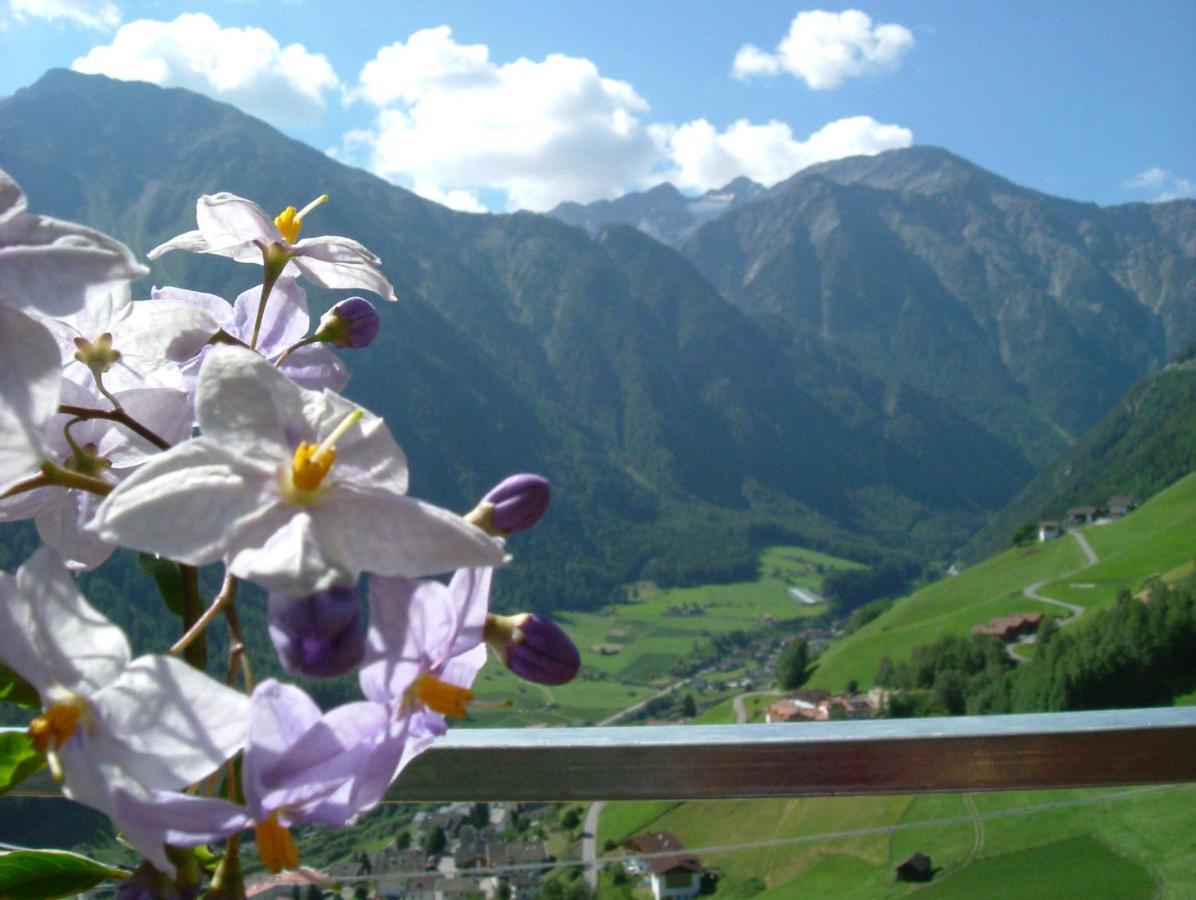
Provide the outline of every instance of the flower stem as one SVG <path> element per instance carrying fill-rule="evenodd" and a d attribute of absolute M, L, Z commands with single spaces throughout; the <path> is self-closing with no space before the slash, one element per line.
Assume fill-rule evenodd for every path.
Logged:
<path fill-rule="evenodd" d="M 93 371 L 93 375 L 98 391 L 113 405 L 114 411 L 123 412 L 122 406 L 112 393 L 103 385 L 102 370 L 97 369 Z"/>
<path fill-rule="evenodd" d="M 163 439 L 147 427 L 134 419 L 120 407 L 113 410 L 107 410 L 95 409 L 64 404 L 59 404 L 58 413 L 74 416 L 80 419 L 105 419 L 124 426 L 161 450 L 170 449 L 172 445 Z"/>
<path fill-rule="evenodd" d="M 52 483 L 43 471 L 38 473 L 15 484 L 2 493 L 0 493 L 0 499 L 3 499 L 43 487 L 48 486 Z"/>
<path fill-rule="evenodd" d="M 111 492 L 115 485 L 97 478 L 77 473 L 46 460 L 43 464 L 41 470 L 46 479 L 47 484 L 88 491 L 104 497 Z"/>
<path fill-rule="evenodd" d="M 194 641 L 201 635 L 227 604 L 231 603 L 235 598 L 238 582 L 238 578 L 227 573 L 220 592 L 209 607 L 196 620 L 187 631 L 170 649 L 170 653 L 176 655 L 180 654 Z"/>
<path fill-rule="evenodd" d="M 188 633 L 201 616 L 201 603 L 198 580 L 198 570 L 195 566 L 178 564 L 181 589 L 184 633 Z M 207 658 L 205 637 L 202 632 L 184 648 L 184 659 L 192 666 L 201 671 L 205 671 Z"/>
<path fill-rule="evenodd" d="M 281 260 L 281 265 L 277 257 L 278 253 L 275 249 L 276 245 L 271 245 L 262 247 L 264 276 L 260 298 L 250 342 L 249 347 L 256 350 L 267 302 L 272 289 L 281 273 L 285 268 L 288 258 L 284 255 Z"/>
<path fill-rule="evenodd" d="M 317 338 L 313 335 L 310 335 L 292 345 L 288 348 L 274 360 L 274 366 L 279 369 L 293 352 L 303 347 L 317 342 Z"/>
<path fill-rule="evenodd" d="M 230 636 L 229 674 L 230 680 L 233 674 L 234 666 L 239 666 L 242 671 L 246 693 L 253 693 L 254 682 L 247 650 L 243 637 L 235 601 L 231 601 L 224 606 L 223 610 L 229 630 Z"/>

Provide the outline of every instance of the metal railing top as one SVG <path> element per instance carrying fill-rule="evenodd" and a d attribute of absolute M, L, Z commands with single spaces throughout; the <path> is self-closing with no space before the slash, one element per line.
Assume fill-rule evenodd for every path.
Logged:
<path fill-rule="evenodd" d="M 470 800 L 548 801 L 730 798 L 1007 790 L 1196 782 L 1196 707 L 1042 714 L 873 720 L 773 725 L 695 725 L 587 728 L 454 729 L 405 769 L 387 797 L 407 801 Z"/>

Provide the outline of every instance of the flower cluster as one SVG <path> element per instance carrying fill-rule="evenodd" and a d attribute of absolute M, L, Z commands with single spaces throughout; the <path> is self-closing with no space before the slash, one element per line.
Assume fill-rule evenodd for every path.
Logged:
<path fill-rule="evenodd" d="M 104 812 L 147 861 L 129 883 L 141 892 L 193 895 L 199 878 L 186 848 L 230 838 L 213 883 L 235 895 L 237 835 L 251 827 L 261 859 L 273 872 L 300 864 L 290 828 L 303 823 L 343 826 L 377 803 L 408 762 L 444 733 L 448 718 L 465 716 L 488 646 L 518 676 L 550 685 L 568 681 L 579 669 L 578 651 L 560 628 L 537 616 L 499 616 L 488 611 L 493 571 L 510 562 L 505 539 L 536 524 L 549 504 L 548 482 L 536 475 L 510 476 L 485 495 L 473 511 L 463 516 L 409 496 L 407 458 L 381 418 L 339 394 L 348 372 L 333 351 L 366 348 L 380 331 L 374 304 L 357 295 L 337 302 L 312 326 L 301 278 L 330 289 L 364 290 L 395 301 L 377 257 L 348 237 L 298 238 L 305 218 L 328 197 L 270 219 L 257 205 L 228 193 L 203 196 L 197 203 L 197 228 L 152 249 L 150 259 L 172 250 L 214 254 L 261 266 L 261 280 L 233 300 L 176 287 L 159 287 L 134 300 L 130 283 L 148 272 L 121 243 L 82 226 L 29 214 L 20 186 L 0 171 L 0 470 L 0 523 L 32 518 L 43 545 L 12 575 L 0 573 L 0 660 L 41 697 L 28 736 L 67 796 Z M 71 572 L 96 568 L 121 546 L 170 569 L 185 598 L 179 639 L 165 652 L 133 658 L 124 632 L 83 597 Z M 324 712 L 298 687 L 269 678 L 253 686 L 236 607 L 242 580 L 267 590 L 269 634 L 284 672 L 318 678 L 357 673 L 363 699 Z M 203 671 L 204 631 L 223 614 L 232 639 L 226 684 Z M 196 567 L 221 564 L 224 586 L 204 609 Z"/>

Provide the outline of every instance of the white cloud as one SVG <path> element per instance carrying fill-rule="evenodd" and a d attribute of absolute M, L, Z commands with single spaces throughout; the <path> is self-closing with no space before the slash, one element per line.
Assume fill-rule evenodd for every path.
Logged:
<path fill-rule="evenodd" d="M 880 123 L 868 116 L 855 116 L 830 122 L 803 140 L 797 140 L 787 124 L 774 120 L 760 126 L 741 119 L 720 132 L 705 119 L 695 120 L 673 129 L 659 129 L 675 167 L 670 177 L 679 188 L 702 191 L 721 186 L 741 174 L 769 186 L 812 164 L 854 155 L 869 155 L 892 149 L 910 146 L 914 138 L 908 128 Z"/>
<path fill-rule="evenodd" d="M 1138 174 L 1124 183 L 1123 187 L 1130 190 L 1143 190 L 1151 192 L 1153 202 L 1163 202 L 1184 198 L 1196 197 L 1196 183 L 1191 179 L 1179 177 L 1170 171 L 1159 167 L 1152 167 Z"/>
<path fill-rule="evenodd" d="M 763 75 L 775 75 L 785 71 L 804 80 L 812 90 L 835 88 L 847 78 L 890 71 L 899 67 L 902 56 L 915 44 L 912 31 L 898 24 L 873 25 L 871 17 L 857 9 L 836 13 L 819 10 L 799 12 L 792 21 L 788 32 L 772 54 L 750 44 L 740 47 L 733 64 L 733 74 L 740 79 Z"/>
<path fill-rule="evenodd" d="M 18 22 L 33 18 L 43 19 L 51 21 L 64 20 L 88 28 L 99 30 L 110 30 L 118 25 L 122 16 L 117 5 L 109 0 L 10 0 L 10 7 L 13 15 Z"/>
<path fill-rule="evenodd" d="M 327 58 L 296 43 L 283 47 L 267 32 L 258 28 L 223 28 L 207 14 L 185 13 L 170 22 L 139 19 L 121 27 L 110 44 L 96 47 L 71 65 L 77 71 L 127 80 L 144 80 L 163 86 L 186 88 L 228 103 L 278 126 L 318 122 L 325 110 L 325 94 L 340 87 L 340 82 Z"/>
<path fill-rule="evenodd" d="M 476 198 L 476 190 L 489 187 L 506 193 L 509 207 L 543 211 L 566 199 L 584 202 L 618 195 L 627 185 L 639 183 L 659 161 L 658 149 L 647 126 L 638 119 L 649 107 L 628 83 L 601 76 L 596 66 L 587 59 L 553 54 L 538 62 L 524 58 L 500 65 L 490 61 L 486 46 L 456 44 L 448 26 L 415 32 L 405 41 L 383 48 L 363 69 L 356 95 L 380 107 L 373 128 L 368 167 L 384 177 L 417 187 L 428 196 L 463 191 Z"/>

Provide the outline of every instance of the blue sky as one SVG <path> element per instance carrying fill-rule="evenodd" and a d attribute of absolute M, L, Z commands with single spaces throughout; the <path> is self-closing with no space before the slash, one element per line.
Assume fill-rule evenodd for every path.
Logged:
<path fill-rule="evenodd" d="M 461 209 L 546 209 L 565 199 L 588 201 L 670 180 L 695 193 L 744 173 L 768 185 L 817 160 L 919 143 L 941 145 L 1008 178 L 1045 192 L 1105 204 L 1196 195 L 1196 3 L 1191 0 L 859 3 L 711 2 L 412 2 L 374 3 L 133 0 L 0 0 L 0 94 L 10 94 L 57 66 L 191 88 L 232 103 L 313 146 Z"/>

